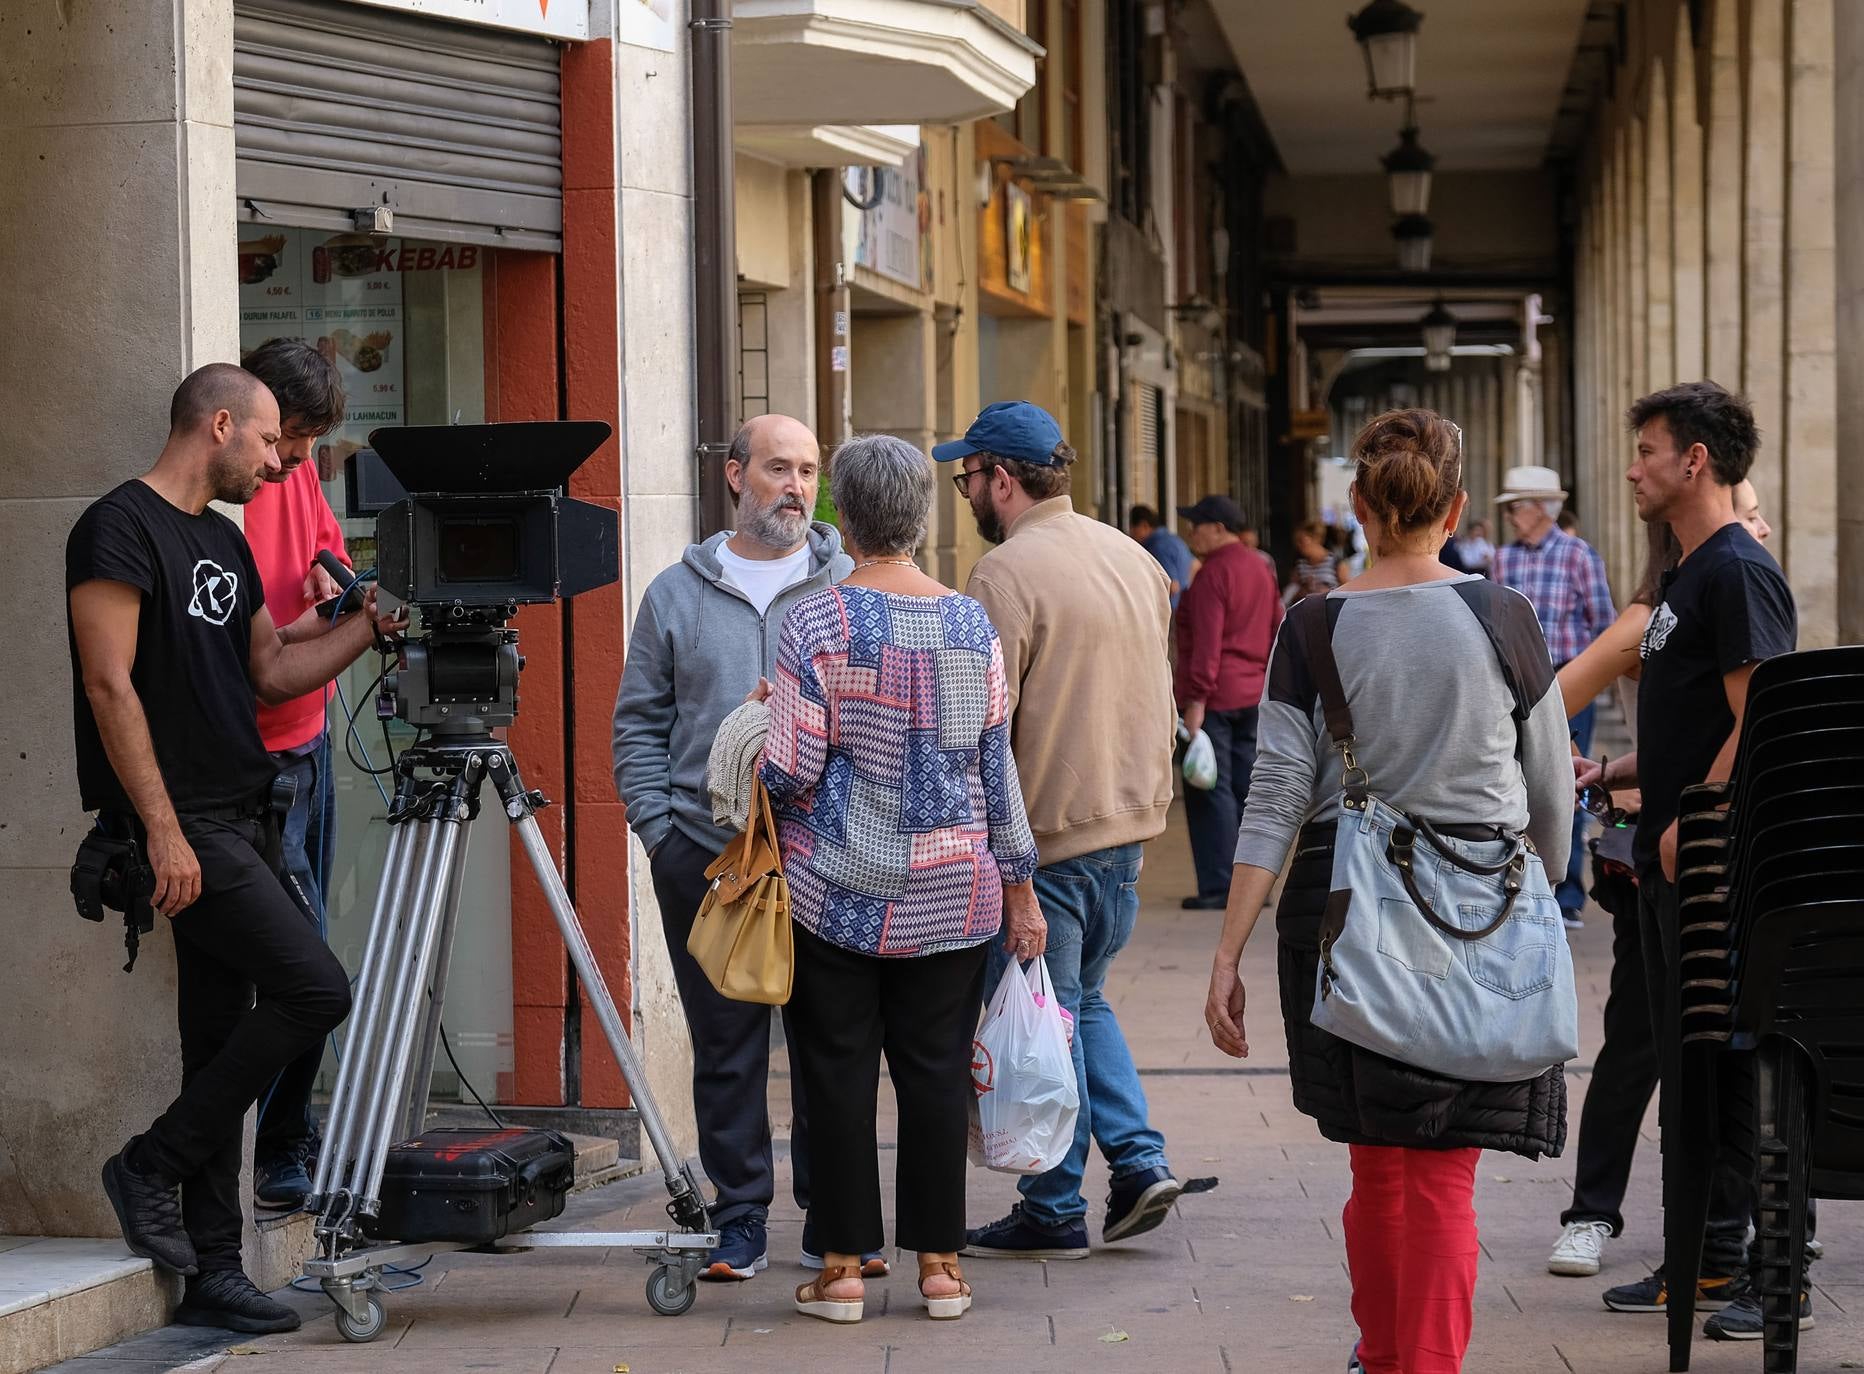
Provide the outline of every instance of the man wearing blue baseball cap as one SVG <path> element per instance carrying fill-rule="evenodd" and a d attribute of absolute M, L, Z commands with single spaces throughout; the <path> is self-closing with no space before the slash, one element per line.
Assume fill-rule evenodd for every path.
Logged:
<path fill-rule="evenodd" d="M 1115 528 L 1075 512 L 1069 493 L 1074 454 L 1051 415 L 1027 401 L 987 406 L 960 440 L 935 447 L 936 459 L 961 465 L 952 480 L 970 503 L 980 530 L 996 546 L 977 563 L 965 590 L 988 611 L 1001 642 L 1012 705 L 1012 747 L 1040 857 L 1034 885 L 1051 934 L 1045 960 L 1059 999 L 1075 1018 L 1073 1054 L 1081 1105 L 1072 1150 L 1054 1170 L 1019 1181 L 1022 1203 L 1001 1220 L 969 1232 L 966 1255 L 1048 1259 L 1083 1258 L 1090 1252 L 1082 1185 L 1090 1139 L 1098 1142 L 1113 1175 L 1102 1240 L 1113 1242 L 1157 1227 L 1183 1190 L 1167 1165 L 1164 1137 L 1150 1125 L 1143 1089 L 1116 1017 L 1102 994 L 1112 961 L 1129 940 L 1137 917 L 1141 843 L 1162 833 L 1172 796 L 1171 758 L 1175 720 L 1167 653 L 1169 579 L 1149 553 Z"/>

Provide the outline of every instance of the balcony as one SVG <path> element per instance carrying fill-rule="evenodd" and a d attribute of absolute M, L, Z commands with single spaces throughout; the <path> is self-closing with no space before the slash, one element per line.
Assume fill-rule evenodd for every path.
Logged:
<path fill-rule="evenodd" d="M 783 167 L 800 168 L 855 166 L 899 166 L 919 148 L 919 128 L 913 125 L 854 126 L 850 125 L 734 124 L 734 148 Z"/>
<path fill-rule="evenodd" d="M 734 6 L 732 50 L 734 116 L 742 138 L 745 125 L 825 126 L 969 122 L 1011 108 L 1034 81 L 1039 46 L 1002 15 L 1003 3 L 987 5 L 971 0 L 742 0 Z"/>

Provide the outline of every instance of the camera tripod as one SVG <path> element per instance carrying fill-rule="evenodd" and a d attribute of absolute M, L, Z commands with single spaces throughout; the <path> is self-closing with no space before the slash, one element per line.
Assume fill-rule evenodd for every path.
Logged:
<path fill-rule="evenodd" d="M 623 1074 L 669 1191 L 669 1230 L 625 1232 L 534 1231 L 508 1235 L 490 1248 L 511 1251 L 542 1246 L 634 1248 L 655 1265 L 647 1284 L 648 1304 L 661 1315 L 682 1315 L 696 1300 L 695 1280 L 719 1237 L 711 1230 L 697 1182 L 673 1145 L 616 1006 L 534 815 L 547 799 L 523 787 L 511 749 L 473 722 L 439 727 L 434 737 L 404 750 L 396 760 L 389 843 L 355 992 L 354 1009 L 308 1206 L 316 1215 L 316 1251 L 304 1268 L 336 1303 L 338 1330 L 347 1341 L 372 1341 L 387 1324 L 380 1276 L 388 1265 L 467 1245 L 443 1241 L 406 1242 L 373 1236 L 388 1150 L 423 1130 L 461 897 L 469 824 L 478 813 L 481 787 L 489 777 L 552 911 L 577 976 Z"/>

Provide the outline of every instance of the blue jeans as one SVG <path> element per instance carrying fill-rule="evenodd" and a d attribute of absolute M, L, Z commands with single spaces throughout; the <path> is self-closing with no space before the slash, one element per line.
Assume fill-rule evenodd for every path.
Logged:
<path fill-rule="evenodd" d="M 1102 993 L 1112 962 L 1130 939 L 1137 919 L 1141 847 L 1136 844 L 1099 850 L 1038 869 L 1034 877 L 1036 895 L 1048 924 L 1047 967 L 1058 998 L 1075 1018 L 1073 1057 L 1081 1104 L 1073 1144 L 1063 1162 L 1044 1174 L 1019 1180 L 1025 1215 L 1038 1226 L 1058 1230 L 1082 1221 L 1088 1208 L 1081 1193 L 1090 1139 L 1097 1141 L 1115 1180 L 1166 1164 L 1164 1136 L 1149 1126 L 1146 1101 L 1137 1071 L 1116 1018 Z M 1009 959 L 1000 942 L 993 942 L 991 990 L 1006 969 Z"/>
<path fill-rule="evenodd" d="M 336 829 L 330 772 L 330 739 L 327 731 L 316 749 L 290 759 L 280 769 L 281 776 L 294 776 L 299 785 L 281 831 L 281 857 L 284 875 L 295 882 L 309 908 L 302 913 L 316 926 L 319 938 L 327 940 L 325 896 Z M 316 1138 L 310 1100 L 325 1046 L 322 1038 L 283 1069 L 261 1100 L 255 1140 L 255 1160 L 269 1165 Z"/>
<path fill-rule="evenodd" d="M 1586 842 L 1590 819 L 1585 811 L 1575 807 L 1570 855 L 1565 877 L 1555 885 L 1555 896 L 1563 912 L 1577 914 L 1586 904 L 1585 872 L 1586 866 Z M 1595 724 L 1595 706 L 1590 704 L 1569 721 L 1569 730 L 1581 755 L 1589 754 Z"/>

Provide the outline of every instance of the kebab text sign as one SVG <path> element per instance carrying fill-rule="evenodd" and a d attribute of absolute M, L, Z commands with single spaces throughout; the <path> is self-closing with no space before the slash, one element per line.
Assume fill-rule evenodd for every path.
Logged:
<path fill-rule="evenodd" d="M 275 337 L 299 337 L 311 342 L 338 368 L 348 400 L 344 423 L 319 442 L 319 466 L 328 481 L 375 427 L 405 423 L 406 406 L 404 282 L 408 274 L 478 267 L 482 250 L 472 245 L 414 244 L 391 238 L 243 225 L 239 243 L 241 353 Z"/>
<path fill-rule="evenodd" d="M 350 0 L 356 3 L 378 8 L 392 9 L 431 18 L 479 24 L 543 35 L 551 38 L 580 40 L 589 37 L 589 0 Z"/>

